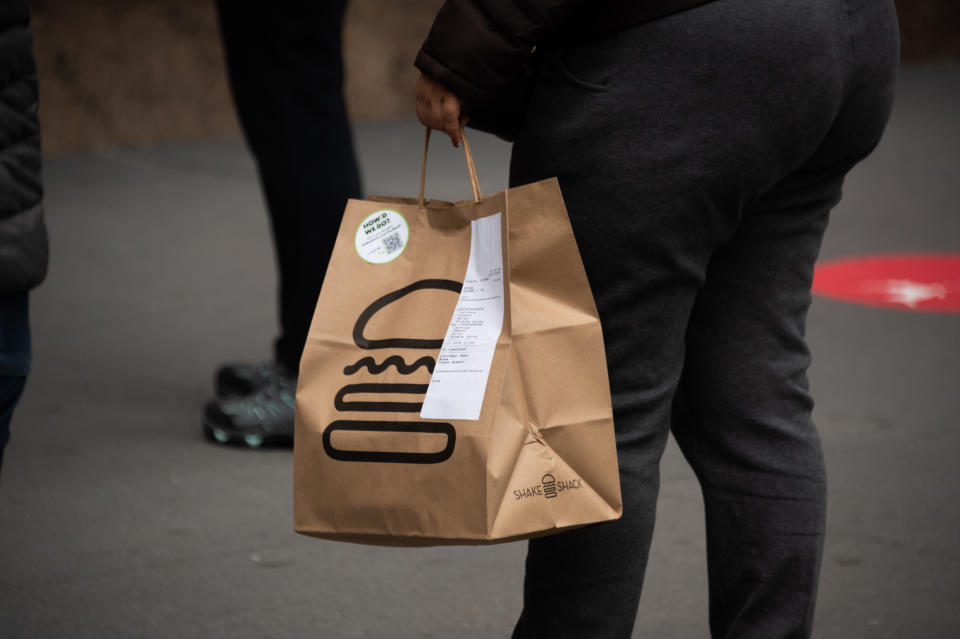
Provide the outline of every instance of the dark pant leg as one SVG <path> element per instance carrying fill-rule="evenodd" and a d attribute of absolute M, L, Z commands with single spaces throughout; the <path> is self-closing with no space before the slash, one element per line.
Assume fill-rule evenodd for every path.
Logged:
<path fill-rule="evenodd" d="M 819 439 L 811 419 L 812 401 L 805 376 L 810 357 L 802 336 L 814 266 L 830 207 L 837 203 L 842 178 L 841 174 L 792 189 L 788 181 L 775 190 L 792 190 L 793 199 L 781 200 L 785 207 L 765 211 L 763 199 L 746 213 L 734 239 L 715 253 L 690 320 L 683 376 L 674 402 L 673 433 L 700 480 L 705 506 L 710 594 L 711 637 L 762 638 L 804 638 L 811 634 L 826 517 L 826 477 Z"/>
<path fill-rule="evenodd" d="M 218 2 L 222 34 L 235 103 L 249 145 L 255 157 L 271 222 L 279 272 L 280 334 L 276 342 L 276 361 L 296 372 L 347 198 L 360 197 L 360 182 L 343 94 L 342 27 L 346 0 L 310 3 L 287 2 L 255 3 L 223 1 Z"/>
<path fill-rule="evenodd" d="M 28 304 L 28 292 L 22 292 L 17 294 L 0 296 L 0 468 L 2 468 L 3 451 L 10 438 L 10 424 L 14 410 L 24 388 L 27 374 L 30 366 L 31 352 Z"/>
<path fill-rule="evenodd" d="M 514 184 L 558 176 L 603 323 L 614 408 L 624 508 L 622 520 L 530 542 L 524 591 L 524 608 L 515 637 L 629 637 L 634 620 L 654 521 L 659 460 L 671 421 L 671 404 L 684 368 L 686 327 L 699 291 L 709 280 L 708 266 L 715 252 L 733 239 L 749 206 L 804 163 L 827 136 L 841 107 L 850 60 L 850 37 L 845 25 L 846 7 L 834 2 L 793 3 L 734 0 L 712 3 L 602 40 L 544 56 L 524 125 L 515 144 L 511 180 Z M 810 602 L 811 593 L 802 593 L 796 603 Z"/>
<path fill-rule="evenodd" d="M 603 325 L 614 412 L 624 516 L 615 521 L 529 542 L 522 613 L 513 635 L 517 638 L 629 638 L 635 619 L 653 530 L 659 484 L 659 462 L 669 431 L 671 401 L 682 369 L 685 326 L 697 292 L 703 281 L 710 250 L 732 231 L 737 213 L 705 194 L 698 173 L 685 174 L 679 162 L 691 150 L 669 145 L 660 128 L 672 106 L 661 99 L 642 104 L 646 83 L 631 76 L 646 77 L 652 87 L 664 80 L 659 59 L 647 59 L 635 49 L 663 42 L 656 29 L 645 27 L 573 50 L 544 54 L 526 118 L 514 146 L 510 182 L 516 185 L 557 175 Z M 618 75 L 621 57 L 639 62 L 629 75 Z"/>
<path fill-rule="evenodd" d="M 819 439 L 811 417 L 813 403 L 805 374 L 811 358 L 803 337 L 814 267 L 830 209 L 839 201 L 844 174 L 877 145 L 890 111 L 897 59 L 896 21 L 890 3 L 856 1 L 846 23 L 853 46 L 849 64 L 844 67 L 846 90 L 828 134 L 802 165 L 747 206 L 733 238 L 715 252 L 691 316 L 683 375 L 674 405 L 673 432 L 701 482 L 706 511 L 711 635 L 720 638 L 803 638 L 811 635 L 826 516 L 826 477 Z"/>
<path fill-rule="evenodd" d="M 2 471 L 2 465 L 4 449 L 10 438 L 10 432 L 9 428 L 15 408 L 25 386 L 26 375 L 6 375 L 0 374 L 0 471 Z"/>

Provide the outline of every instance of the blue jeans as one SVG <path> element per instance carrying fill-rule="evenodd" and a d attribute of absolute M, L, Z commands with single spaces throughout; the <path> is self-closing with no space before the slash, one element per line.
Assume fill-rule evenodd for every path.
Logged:
<path fill-rule="evenodd" d="M 14 409 L 23 391 L 30 364 L 30 339 L 28 319 L 28 294 L 24 292 L 9 296 L 0 296 L 0 468 L 2 468 L 3 450 L 10 437 L 9 426 Z"/>

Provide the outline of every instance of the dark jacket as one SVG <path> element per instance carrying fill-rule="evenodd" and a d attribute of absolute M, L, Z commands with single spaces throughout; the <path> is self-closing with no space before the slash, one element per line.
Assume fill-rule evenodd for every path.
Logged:
<path fill-rule="evenodd" d="M 446 86 L 462 100 L 464 112 L 471 116 L 471 125 L 482 130 L 488 130 L 509 139 L 523 107 L 525 86 L 533 49 L 558 48 L 659 18 L 710 0 L 446 0 L 417 56 L 415 64 L 422 73 Z"/>
<path fill-rule="evenodd" d="M 42 201 L 40 134 L 37 112 L 37 72 L 32 50 L 32 37 L 29 27 L 29 4 L 27 0 L 1 0 L 0 5 L 0 295 L 9 295 L 25 291 L 38 285 L 45 277 L 47 265 L 47 236 L 43 220 Z"/>

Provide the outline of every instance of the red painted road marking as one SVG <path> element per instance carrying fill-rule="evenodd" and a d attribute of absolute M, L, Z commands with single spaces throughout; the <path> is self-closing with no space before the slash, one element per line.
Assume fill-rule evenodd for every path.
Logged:
<path fill-rule="evenodd" d="M 926 312 L 960 313 L 960 254 L 899 254 L 856 257 L 819 263 L 816 268 L 813 286 L 813 292 L 828 298 L 871 306 Z"/>

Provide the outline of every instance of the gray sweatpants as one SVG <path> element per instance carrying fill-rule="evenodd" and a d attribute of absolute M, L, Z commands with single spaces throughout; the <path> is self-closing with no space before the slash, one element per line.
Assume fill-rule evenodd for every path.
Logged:
<path fill-rule="evenodd" d="M 544 53 L 512 159 L 511 182 L 516 185 L 556 175 L 559 179 L 603 323 L 614 408 L 624 506 L 622 520 L 529 542 L 523 612 L 514 637 L 629 638 L 635 619 L 653 527 L 659 480 L 658 463 L 671 430 L 701 483 L 705 503 L 712 637 L 772 639 L 810 636 L 825 524 L 825 471 L 805 373 L 811 359 L 803 335 L 814 265 L 831 208 L 839 201 L 844 174 L 877 145 L 890 111 L 898 54 L 897 24 L 891 0 L 721 0 L 566 50 Z"/>

